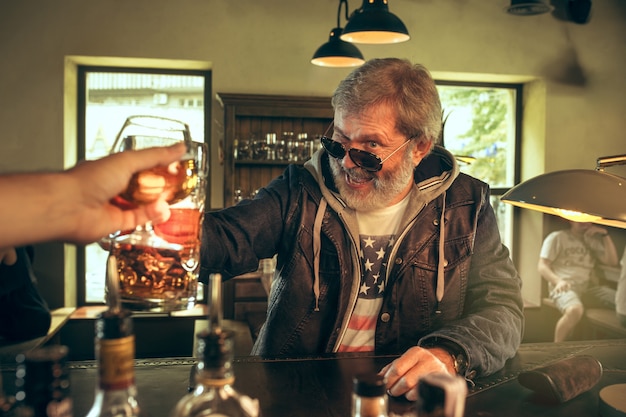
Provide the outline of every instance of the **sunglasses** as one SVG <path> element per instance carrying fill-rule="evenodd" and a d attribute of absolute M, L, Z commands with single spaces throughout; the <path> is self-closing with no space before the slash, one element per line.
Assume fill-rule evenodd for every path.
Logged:
<path fill-rule="evenodd" d="M 321 138 L 322 145 L 329 155 L 337 159 L 343 159 L 347 153 L 354 164 L 368 172 L 379 172 L 382 168 L 382 164 L 394 155 L 398 151 L 411 141 L 412 138 L 410 138 L 394 150 L 386 157 L 382 159 L 378 156 L 369 152 L 353 148 L 346 150 L 343 144 L 333 140 L 325 134 Z"/>

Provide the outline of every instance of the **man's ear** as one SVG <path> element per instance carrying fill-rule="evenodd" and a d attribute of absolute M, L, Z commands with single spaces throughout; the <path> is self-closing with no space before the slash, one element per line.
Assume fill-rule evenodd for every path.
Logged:
<path fill-rule="evenodd" d="M 433 146 L 433 142 L 427 139 L 419 138 L 417 142 L 413 149 L 413 155 L 414 159 L 420 160 L 424 158 L 431 150 Z"/>

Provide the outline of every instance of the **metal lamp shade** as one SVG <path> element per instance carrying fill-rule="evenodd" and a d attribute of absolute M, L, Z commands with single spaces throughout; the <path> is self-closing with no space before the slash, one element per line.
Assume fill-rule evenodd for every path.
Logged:
<path fill-rule="evenodd" d="M 342 41 L 340 37 L 342 30 L 341 28 L 335 28 L 330 32 L 329 41 L 318 48 L 310 62 L 316 65 L 327 67 L 353 67 L 362 65 L 365 61 L 363 56 L 357 47 L 350 43 Z"/>
<path fill-rule="evenodd" d="M 545 1 L 543 0 L 512 0 L 510 6 L 506 8 L 506 11 L 511 14 L 522 16 L 529 16 L 541 14 L 551 12 L 554 8 Z"/>
<path fill-rule="evenodd" d="M 618 228 L 626 228 L 626 179 L 618 176 L 601 171 L 580 169 L 559 171 L 543 174 L 526 181 L 511 189 L 501 197 L 502 201 L 516 206 L 559 216 L 575 221 L 590 222 Z"/>
<path fill-rule="evenodd" d="M 385 44 L 402 42 L 410 40 L 410 36 L 406 27 L 400 19 L 389 11 L 387 0 L 364 0 L 361 8 L 354 11 L 343 31 L 341 39 L 348 42 L 370 44 Z"/>

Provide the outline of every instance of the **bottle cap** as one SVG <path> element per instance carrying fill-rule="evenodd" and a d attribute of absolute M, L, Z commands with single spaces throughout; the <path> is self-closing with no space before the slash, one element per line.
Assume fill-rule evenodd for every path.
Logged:
<path fill-rule="evenodd" d="M 202 332 L 197 335 L 198 339 L 198 352 L 200 357 L 204 362 L 204 366 L 207 368 L 218 368 L 233 360 L 233 336 L 232 332 L 221 329 L 219 333 L 211 331 Z"/>
<path fill-rule="evenodd" d="M 107 310 L 100 314 L 96 322 L 95 329 L 96 337 L 100 339 L 117 339 L 133 335 L 133 325 L 130 311 L 126 310 L 121 310 L 117 311 Z"/>
<path fill-rule="evenodd" d="M 384 377 L 376 374 L 366 374 L 362 375 L 358 375 L 353 378 L 353 392 L 357 395 L 364 397 L 376 397 L 385 395 L 386 389 L 386 381 Z"/>

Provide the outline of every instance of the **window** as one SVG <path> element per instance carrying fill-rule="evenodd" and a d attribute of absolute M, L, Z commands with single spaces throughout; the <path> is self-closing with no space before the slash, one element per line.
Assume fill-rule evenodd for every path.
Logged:
<path fill-rule="evenodd" d="M 513 250 L 513 207 L 500 201 L 501 196 L 518 182 L 519 172 L 519 161 L 521 114 L 521 84 L 462 83 L 445 81 L 439 81 L 438 86 L 443 108 L 444 127 L 443 140 L 445 147 L 455 155 L 462 171 L 489 184 L 491 188 L 491 203 L 495 211 L 502 239 L 508 248 Z"/>
<path fill-rule="evenodd" d="M 211 104 L 211 71 L 108 67 L 78 66 L 78 159 L 96 159 L 107 155 L 119 130 L 127 117 L 133 115 L 156 115 L 184 121 L 189 125 L 193 140 L 198 142 L 209 141 Z M 104 303 L 104 287 L 107 253 L 95 242 L 79 249 L 77 258 L 78 294 L 78 305 Z"/>

